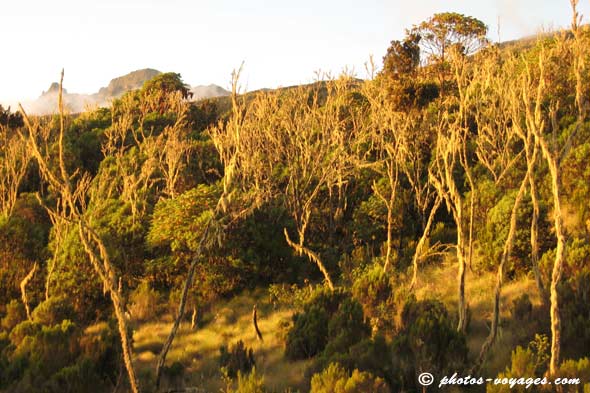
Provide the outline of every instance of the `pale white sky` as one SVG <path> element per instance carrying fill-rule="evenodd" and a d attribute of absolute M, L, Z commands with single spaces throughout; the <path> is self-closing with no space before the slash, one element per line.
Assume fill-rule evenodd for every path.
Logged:
<path fill-rule="evenodd" d="M 65 86 L 69 92 L 94 93 L 113 78 L 141 68 L 151 68 L 182 73 L 183 80 L 191 85 L 214 83 L 228 89 L 231 71 L 245 61 L 244 82 L 249 90 L 310 82 L 317 70 L 340 72 L 344 67 L 353 68 L 361 78 L 365 76 L 364 64 L 372 54 L 379 66 L 391 40 L 403 38 L 404 30 L 438 12 L 448 11 L 459 12 L 479 18 L 489 26 L 491 39 L 498 40 L 497 25 L 500 17 L 501 39 L 506 40 L 537 33 L 540 28 L 556 28 L 568 25 L 571 17 L 568 0 L 311 0 L 201 0 L 99 0 L 4 0 L 0 6 L 0 104 L 35 98 L 58 78 L 61 69 L 65 68 Z M 590 12 L 590 0 L 581 0 L 580 9 L 586 23 Z"/>

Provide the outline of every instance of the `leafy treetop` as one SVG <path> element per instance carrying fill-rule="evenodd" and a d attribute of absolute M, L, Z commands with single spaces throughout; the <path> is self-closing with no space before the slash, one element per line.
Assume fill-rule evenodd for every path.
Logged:
<path fill-rule="evenodd" d="M 471 54 L 475 52 L 487 43 L 486 35 L 487 33 L 487 26 L 481 21 L 476 18 L 457 13 L 450 13 L 439 13 L 415 26 L 407 32 L 409 36 L 416 35 L 420 37 L 420 43 L 423 50 L 431 60 L 445 62 L 445 57 L 451 47 L 456 47 L 460 48 L 461 52 L 467 55 Z"/>

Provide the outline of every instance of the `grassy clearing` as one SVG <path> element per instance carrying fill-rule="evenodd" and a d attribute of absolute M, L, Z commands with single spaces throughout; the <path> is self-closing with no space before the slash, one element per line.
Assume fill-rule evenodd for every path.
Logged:
<path fill-rule="evenodd" d="M 225 388 L 218 362 L 219 349 L 222 345 L 231 346 L 240 340 L 254 351 L 257 369 L 265 378 L 266 387 L 271 391 L 282 392 L 288 389 L 306 391 L 304 372 L 310 361 L 289 362 L 284 357 L 284 340 L 294 310 L 286 308 L 276 308 L 271 304 L 267 291 L 260 289 L 243 293 L 225 302 L 220 302 L 203 316 L 203 321 L 197 329 L 191 331 L 189 322 L 183 323 L 168 356 L 168 364 L 178 361 L 185 366 L 185 386 L 198 387 L 208 392 L 218 392 Z M 483 376 L 495 376 L 499 371 L 503 371 L 510 360 L 510 353 L 523 338 L 523 332 L 527 331 L 525 326 L 510 323 L 510 308 L 513 300 L 525 292 L 529 295 L 534 305 L 540 304 L 533 278 L 523 277 L 516 281 L 505 281 L 502 293 L 502 320 L 497 341 L 482 372 Z M 466 293 L 472 315 L 469 329 L 468 342 L 471 357 L 476 357 L 484 340 L 487 336 L 492 315 L 492 298 L 495 282 L 495 272 L 467 272 Z M 435 298 L 445 303 L 451 314 L 456 311 L 456 266 L 450 260 L 441 266 L 427 267 L 419 273 L 419 284 L 416 291 L 417 298 Z M 158 354 L 171 326 L 170 316 L 163 316 L 160 321 L 142 324 L 133 334 L 137 367 L 145 372 L 154 371 Z M 258 322 L 264 341 L 258 342 L 252 323 L 252 308 L 255 303 L 258 308 Z"/>
<path fill-rule="evenodd" d="M 168 355 L 167 363 L 180 362 L 185 366 L 185 382 L 187 386 L 199 387 L 209 392 L 219 392 L 224 386 L 218 362 L 219 348 L 223 345 L 232 346 L 241 339 L 246 346 L 254 350 L 257 371 L 265 376 L 265 385 L 272 391 L 282 392 L 288 388 L 304 390 L 304 372 L 310 361 L 288 362 L 284 357 L 284 335 L 291 320 L 293 310 L 276 308 L 271 303 L 265 290 L 244 293 L 226 302 L 221 302 L 202 317 L 204 322 L 194 330 L 190 330 L 190 322 L 183 323 Z M 134 332 L 134 342 L 137 364 L 140 370 L 154 370 L 158 354 L 170 330 L 171 322 L 159 321 L 142 325 Z M 252 322 L 252 307 L 257 303 L 258 313 L 258 324 L 263 336 L 263 342 L 258 341 Z"/>

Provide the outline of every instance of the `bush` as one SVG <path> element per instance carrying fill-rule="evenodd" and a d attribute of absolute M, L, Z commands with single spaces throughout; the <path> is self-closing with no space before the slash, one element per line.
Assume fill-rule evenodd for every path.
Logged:
<path fill-rule="evenodd" d="M 41 303 L 32 311 L 32 320 L 43 325 L 51 326 L 59 324 L 64 320 L 70 320 L 74 319 L 74 311 L 69 300 L 64 296 L 57 297 L 52 297 Z"/>
<path fill-rule="evenodd" d="M 254 367 L 249 375 L 245 375 L 241 372 L 238 372 L 238 376 L 237 387 L 235 393 L 265 393 L 264 384 L 264 376 L 258 376 Z"/>
<path fill-rule="evenodd" d="M 276 307 L 279 306 L 286 306 L 291 308 L 300 309 L 309 301 L 313 294 L 314 289 L 311 285 L 300 287 L 296 284 L 289 285 L 285 284 L 271 284 L 268 290 L 271 303 Z"/>
<path fill-rule="evenodd" d="M 327 344 L 329 331 L 328 327 L 331 317 L 338 309 L 342 300 L 348 296 L 345 292 L 339 290 L 331 291 L 326 289 L 322 289 L 315 294 L 309 302 L 304 305 L 303 313 L 298 313 L 293 316 L 293 320 L 294 324 L 287 336 L 286 345 L 286 356 L 293 360 L 310 358 L 323 351 Z"/>
<path fill-rule="evenodd" d="M 253 350 L 245 346 L 241 339 L 237 344 L 228 350 L 226 346 L 220 347 L 220 355 L 219 362 L 221 368 L 225 369 L 228 375 L 233 378 L 237 376 L 240 373 L 247 373 L 251 371 L 255 364 Z"/>
<path fill-rule="evenodd" d="M 0 327 L 6 331 L 9 332 L 18 324 L 26 319 L 25 309 L 22 303 L 15 299 L 13 299 L 7 304 L 6 309 L 6 314 L 0 322 Z"/>
<path fill-rule="evenodd" d="M 309 308 L 307 312 L 294 315 L 294 324 L 287 336 L 286 345 L 286 357 L 293 360 L 310 358 L 323 351 L 327 343 L 329 316 L 320 306 L 314 306 Z"/>
<path fill-rule="evenodd" d="M 525 293 L 513 300 L 512 304 L 511 313 L 513 319 L 517 321 L 526 321 L 530 320 L 532 314 L 533 308 L 532 304 L 528 295 Z"/>
<path fill-rule="evenodd" d="M 115 320 L 109 323 L 103 322 L 89 326 L 85 329 L 78 342 L 81 357 L 90 360 L 94 365 L 95 371 L 101 378 L 110 380 L 115 384 L 119 374 L 119 369 L 121 350 L 120 338 L 115 326 Z"/>
<path fill-rule="evenodd" d="M 349 372 L 353 372 L 353 370 L 366 371 L 385 380 L 389 385 L 391 382 L 390 377 L 392 372 L 391 367 L 391 352 L 387 343 L 383 336 L 378 335 L 374 338 L 365 338 L 340 352 L 334 353 L 329 353 L 327 348 L 306 371 L 306 376 L 309 378 L 315 374 L 319 373 L 332 363 L 337 363 L 342 367 Z"/>
<path fill-rule="evenodd" d="M 436 300 L 425 300 L 417 301 L 412 295 L 404 306 L 401 317 L 401 330 L 394 340 L 392 347 L 395 375 L 394 385 L 417 388 L 416 383 L 418 370 L 428 370 L 437 376 L 461 371 L 466 367 L 468 351 L 465 336 L 456 331 L 445 307 L 442 303 Z"/>
<path fill-rule="evenodd" d="M 152 289 L 147 281 L 143 281 L 131 295 L 130 298 L 129 312 L 133 318 L 140 321 L 144 321 L 154 316 L 158 308 L 160 296 L 156 290 Z"/>
<path fill-rule="evenodd" d="M 20 323 L 13 328 L 9 335 L 10 341 L 14 346 L 18 346 L 22 342 L 25 337 L 30 336 L 34 336 L 40 331 L 42 326 L 38 323 L 27 320 Z"/>
<path fill-rule="evenodd" d="M 43 326 L 27 321 L 20 324 L 13 330 L 11 340 L 20 341 L 10 356 L 11 363 L 20 364 L 18 372 L 14 370 L 11 371 L 11 380 L 17 387 L 11 388 L 10 391 L 17 391 L 29 392 L 46 391 L 45 387 L 52 375 L 56 373 L 63 368 L 72 365 L 78 355 L 76 329 L 74 324 L 65 319 L 61 324 L 57 324 L 53 326 Z M 20 332 L 22 339 L 14 340 L 16 332 Z"/>
<path fill-rule="evenodd" d="M 569 379 L 579 378 L 583 385 L 581 387 L 585 393 L 590 391 L 590 359 L 587 357 L 576 360 L 566 360 L 561 364 L 557 373 L 561 378 L 571 378 Z"/>
<path fill-rule="evenodd" d="M 70 366 L 65 367 L 60 370 L 51 377 L 44 387 L 44 391 L 48 393 L 75 393 L 98 392 L 106 391 L 109 386 L 98 375 L 95 368 L 96 365 L 89 359 L 83 359 L 78 362 Z"/>
<path fill-rule="evenodd" d="M 544 373 L 547 367 L 549 346 L 549 341 L 546 335 L 536 335 L 534 340 L 530 342 L 526 349 L 520 346 L 516 347 L 511 356 L 511 365 L 502 373 L 498 374 L 497 378 L 530 378 L 541 377 Z M 526 389 L 526 385 L 518 385 L 511 389 L 509 385 L 497 385 L 489 384 L 487 387 L 487 393 L 506 393 L 514 391 L 523 393 L 525 392 L 536 391 L 531 389 Z"/>
<path fill-rule="evenodd" d="M 161 383 L 161 387 L 162 391 L 182 391 L 184 388 L 184 382 L 185 368 L 183 364 L 177 361 L 173 363 L 169 367 L 165 366 L 162 369 Z"/>
<path fill-rule="evenodd" d="M 324 351 L 328 355 L 335 353 L 340 353 L 347 352 L 350 347 L 365 338 L 370 337 L 371 327 L 365 322 L 362 307 L 356 300 L 350 298 L 343 301 L 337 311 L 330 320 L 328 326 L 328 342 Z"/>
<path fill-rule="evenodd" d="M 563 355 L 568 358 L 578 358 L 587 355 L 590 347 L 590 272 L 586 271 L 582 271 L 563 283 L 559 287 L 561 307 L 560 311 L 563 325 L 562 329 Z"/>
<path fill-rule="evenodd" d="M 228 393 L 265 393 L 266 391 L 264 387 L 264 377 L 257 374 L 255 366 L 249 374 L 243 374 L 242 372 L 238 372 L 237 377 L 237 387 L 233 390 L 233 382 L 231 378 L 226 374 L 223 375 L 224 383 L 225 381 L 226 386 L 223 392 Z"/>
<path fill-rule="evenodd" d="M 357 274 L 352 287 L 352 293 L 355 299 L 359 301 L 363 308 L 364 314 L 370 318 L 373 329 L 377 330 L 384 327 L 386 319 L 392 322 L 391 316 L 395 314 L 393 298 L 393 290 L 389 278 L 380 265 L 374 264 L 372 267 L 362 270 Z"/>
<path fill-rule="evenodd" d="M 367 392 L 382 393 L 387 393 L 389 390 L 385 382 L 380 378 L 374 376 L 368 372 L 361 372 L 355 369 L 350 376 L 341 366 L 336 363 L 331 363 L 323 372 L 316 374 L 312 377 L 310 393 L 363 393 Z"/>

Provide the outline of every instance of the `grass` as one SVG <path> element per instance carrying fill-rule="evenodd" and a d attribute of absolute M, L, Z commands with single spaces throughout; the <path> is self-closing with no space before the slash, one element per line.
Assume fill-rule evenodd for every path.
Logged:
<path fill-rule="evenodd" d="M 500 323 L 497 337 L 482 371 L 487 376 L 493 377 L 505 369 L 510 362 L 511 351 L 518 345 L 522 343 L 523 335 L 527 328 L 510 322 L 510 310 L 513 301 L 524 293 L 528 294 L 533 305 L 538 306 L 542 303 L 537 291 L 534 279 L 527 277 L 521 277 L 517 280 L 511 281 L 505 279 L 502 288 L 500 304 Z M 493 310 L 493 295 L 496 283 L 496 272 L 474 272 L 467 268 L 466 277 L 465 295 L 471 312 L 471 318 L 467 342 L 471 358 L 477 357 L 483 343 L 489 334 Z M 457 311 L 457 267 L 450 259 L 443 266 L 431 267 L 419 273 L 419 286 L 416 293 L 417 298 L 433 298 L 441 300 L 453 316 Z"/>
<path fill-rule="evenodd" d="M 294 311 L 288 308 L 277 308 L 271 303 L 266 290 L 260 289 L 243 293 L 231 299 L 217 304 L 202 317 L 203 322 L 194 330 L 190 330 L 190 322 L 183 323 L 168 355 L 167 365 L 180 361 L 185 367 L 185 384 L 209 392 L 220 392 L 225 386 L 218 362 L 220 346 L 232 346 L 241 339 L 246 346 L 254 350 L 257 371 L 264 376 L 267 389 L 272 392 L 297 391 L 307 391 L 304 373 L 311 361 L 290 362 L 284 356 L 284 339 Z M 501 323 L 496 342 L 481 373 L 484 377 L 493 377 L 509 365 L 511 352 L 517 344 L 521 344 L 527 333 L 527 327 L 510 322 L 510 310 L 512 301 L 526 292 L 534 305 L 540 305 L 533 278 L 523 277 L 518 280 L 504 282 L 501 300 Z M 468 345 L 471 358 L 475 358 L 488 334 L 492 313 L 492 299 L 496 278 L 495 272 L 475 272 L 468 270 L 466 278 L 466 295 L 472 315 L 468 335 Z M 453 316 L 456 312 L 457 303 L 456 266 L 451 258 L 441 265 L 426 267 L 420 272 L 416 296 L 420 298 L 433 298 L 441 300 Z M 163 316 L 161 320 L 140 325 L 134 334 L 135 361 L 140 372 L 147 373 L 154 371 L 158 353 L 169 332 L 172 323 L 170 316 Z M 263 336 L 263 342 L 258 341 L 252 322 L 252 309 L 255 303 L 258 309 L 258 324 Z"/>
<path fill-rule="evenodd" d="M 185 385 L 200 388 L 208 392 L 219 392 L 224 386 L 218 362 L 219 348 L 223 345 L 232 346 L 241 339 L 246 346 L 254 350 L 257 371 L 265 377 L 265 385 L 271 391 L 283 392 L 289 388 L 305 390 L 304 372 L 310 361 L 289 362 L 283 357 L 285 328 L 291 320 L 293 310 L 281 308 L 274 308 L 264 289 L 244 293 L 218 305 L 203 316 L 205 323 L 194 330 L 190 330 L 190 323 L 186 322 L 181 325 L 167 358 L 167 365 L 177 361 L 185 366 Z M 134 333 L 134 348 L 136 355 L 135 360 L 139 370 L 154 370 L 157 360 L 157 356 L 170 330 L 171 322 L 163 321 L 142 324 Z M 252 307 L 257 303 L 258 313 L 258 324 L 263 336 L 263 342 L 258 341 L 252 322 Z"/>

